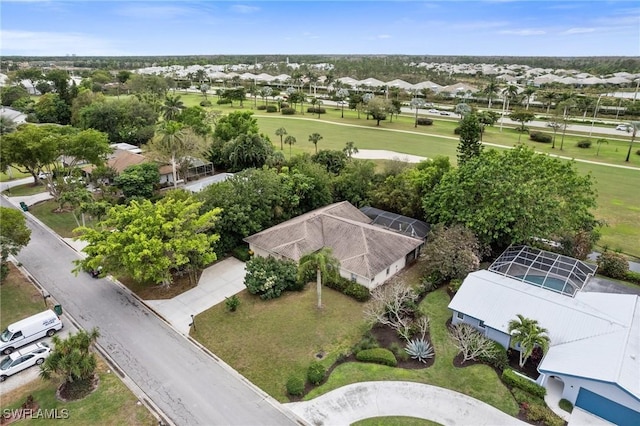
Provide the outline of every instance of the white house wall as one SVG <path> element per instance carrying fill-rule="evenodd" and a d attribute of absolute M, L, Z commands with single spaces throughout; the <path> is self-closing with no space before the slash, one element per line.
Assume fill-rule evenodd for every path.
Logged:
<path fill-rule="evenodd" d="M 480 327 L 480 320 L 456 311 L 453 311 L 452 321 L 452 325 L 462 324 L 466 324 L 471 326 L 480 332 L 485 336 L 490 339 L 497 342 L 507 349 L 509 348 L 510 342 L 510 337 L 509 335 L 497 330 L 486 326 Z M 459 318 L 459 313 L 464 318 Z"/>
<path fill-rule="evenodd" d="M 608 383 L 570 376 L 565 376 L 560 374 L 545 374 L 545 378 L 541 383 L 546 386 L 546 381 L 550 375 L 560 378 L 564 384 L 562 398 L 566 399 L 573 404 L 575 404 L 580 388 L 584 388 L 636 411 L 640 412 L 640 401 L 629 394 L 616 385 Z"/>
<path fill-rule="evenodd" d="M 395 275 L 405 267 L 406 261 L 406 256 L 403 257 L 394 262 L 386 269 L 377 274 L 374 278 L 367 286 L 371 291 Z M 389 271 L 389 273 L 386 272 Z"/>

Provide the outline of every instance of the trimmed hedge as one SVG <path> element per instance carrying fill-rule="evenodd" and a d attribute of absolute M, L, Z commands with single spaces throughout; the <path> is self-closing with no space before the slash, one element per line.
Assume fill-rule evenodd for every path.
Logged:
<path fill-rule="evenodd" d="M 592 144 L 591 140 L 587 139 L 585 139 L 577 142 L 576 145 L 578 148 L 582 148 L 587 149 L 585 148 L 590 148 Z"/>
<path fill-rule="evenodd" d="M 326 113 L 326 109 L 321 107 L 309 107 L 307 110 L 308 113 L 322 114 Z"/>
<path fill-rule="evenodd" d="M 324 379 L 327 371 L 324 365 L 320 362 L 314 361 L 309 365 L 307 372 L 307 380 L 312 384 L 318 386 Z"/>
<path fill-rule="evenodd" d="M 537 142 L 544 143 L 551 143 L 553 139 L 552 136 L 542 132 L 530 132 L 529 136 L 530 140 Z"/>
<path fill-rule="evenodd" d="M 611 278 L 623 280 L 626 278 L 629 270 L 629 264 L 622 254 L 609 251 L 606 251 L 600 255 L 597 260 L 598 268 L 598 272 L 603 275 Z"/>
<path fill-rule="evenodd" d="M 356 282 L 352 282 L 344 289 L 344 294 L 355 299 L 360 302 L 364 302 L 369 300 L 371 296 L 369 289 L 361 285 Z"/>
<path fill-rule="evenodd" d="M 423 117 L 419 117 L 416 121 L 417 125 L 431 125 L 433 124 L 433 120 L 429 118 Z"/>
<path fill-rule="evenodd" d="M 265 110 L 267 109 L 267 105 L 258 105 L 257 108 L 257 110 Z"/>
<path fill-rule="evenodd" d="M 277 107 L 274 105 L 267 105 L 266 108 L 266 112 L 269 113 L 277 112 Z"/>
<path fill-rule="evenodd" d="M 204 100 L 199 103 L 199 105 L 202 107 L 208 107 L 212 106 L 212 105 L 211 101 L 207 100 Z"/>
<path fill-rule="evenodd" d="M 230 104 L 232 103 L 232 100 L 224 98 L 220 98 L 222 99 L 218 99 L 216 103 L 219 105 Z"/>
<path fill-rule="evenodd" d="M 640 285 L 640 274 L 639 272 L 631 271 L 627 271 L 626 273 L 625 280 L 636 284 Z"/>
<path fill-rule="evenodd" d="M 302 396 L 304 393 L 304 389 L 305 387 L 304 382 L 301 378 L 296 376 L 291 376 L 288 380 L 286 384 L 287 393 L 292 396 Z"/>
<path fill-rule="evenodd" d="M 365 362 L 375 363 L 389 366 L 393 367 L 397 366 L 397 360 L 394 354 L 390 350 L 383 348 L 374 348 L 372 349 L 366 349 L 361 351 L 356 354 L 356 358 L 358 361 Z"/>
<path fill-rule="evenodd" d="M 456 135 L 460 135 L 461 130 L 460 127 L 456 127 L 454 130 L 454 134 Z"/>
<path fill-rule="evenodd" d="M 535 396 L 542 398 L 546 395 L 546 389 L 543 387 L 537 384 L 517 375 L 512 369 L 505 369 L 502 374 L 502 381 L 506 384 L 511 387 L 515 387 L 523 390 Z"/>
<path fill-rule="evenodd" d="M 281 114 L 286 115 L 294 115 L 296 111 L 295 110 L 295 109 L 288 107 L 284 108 L 281 108 Z"/>

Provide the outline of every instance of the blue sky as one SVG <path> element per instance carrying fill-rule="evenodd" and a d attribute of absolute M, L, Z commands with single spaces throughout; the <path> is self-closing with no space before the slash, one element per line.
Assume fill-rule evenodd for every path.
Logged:
<path fill-rule="evenodd" d="M 633 1 L 514 1 L 507 0 L 465 1 L 259 1 L 247 2 L 223 1 L 77 1 L 2 0 L 0 6 L 0 54 L 4 56 L 17 55 L 169 55 L 230 54 L 374 54 L 561 56 L 640 56 L 640 3 Z"/>

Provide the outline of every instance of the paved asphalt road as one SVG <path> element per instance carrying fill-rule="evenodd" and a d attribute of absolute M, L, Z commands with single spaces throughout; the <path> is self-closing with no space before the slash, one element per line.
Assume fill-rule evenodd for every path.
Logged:
<path fill-rule="evenodd" d="M 27 214 L 27 225 L 32 229 L 31 242 L 16 256 L 20 262 L 84 329 L 99 328 L 101 334 L 98 343 L 139 388 L 177 425 L 280 425 L 295 424 L 294 415 L 232 370 L 203 351 L 176 332 L 118 285 L 106 279 L 96 280 L 83 273 L 75 276 L 71 273 L 72 261 L 78 258 L 78 254 Z M 0 204 L 7 207 L 12 206 L 4 197 L 0 197 Z"/>

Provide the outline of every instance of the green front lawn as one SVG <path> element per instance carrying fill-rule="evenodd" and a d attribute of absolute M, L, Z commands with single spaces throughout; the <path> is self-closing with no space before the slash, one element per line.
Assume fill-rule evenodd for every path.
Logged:
<path fill-rule="evenodd" d="M 317 310 L 315 287 L 308 286 L 303 292 L 286 292 L 279 299 L 264 301 L 244 291 L 239 294 L 240 306 L 236 312 L 227 312 L 224 302 L 196 316 L 196 330 L 190 331 L 192 336 L 253 383 L 281 402 L 287 402 L 285 383 L 293 375 L 306 379 L 306 369 L 320 351 L 325 354 L 325 362 L 328 366 L 341 354 L 346 353 L 360 338 L 365 329 L 362 312 L 363 304 L 325 287 L 322 294 L 323 310 Z"/>
<path fill-rule="evenodd" d="M 77 236 L 72 231 L 79 226 L 72 212 L 55 212 L 59 205 L 53 200 L 49 200 L 29 207 L 29 211 L 46 225 L 63 238 L 71 238 Z M 90 227 L 97 223 L 85 215 L 85 225 Z M 80 215 L 78 215 L 78 221 L 82 224 Z"/>
<path fill-rule="evenodd" d="M 44 303 L 43 295 L 38 290 L 12 263 L 9 263 L 10 272 L 5 280 L 0 286 L 0 325 L 3 330 L 10 324 L 43 311 L 50 307 Z"/>
<path fill-rule="evenodd" d="M 28 184 L 25 184 L 13 187 L 8 189 L 3 192 L 6 195 L 11 197 L 20 196 L 28 196 L 45 192 L 48 190 L 42 182 L 38 185 L 34 186 L 32 182 Z"/>

